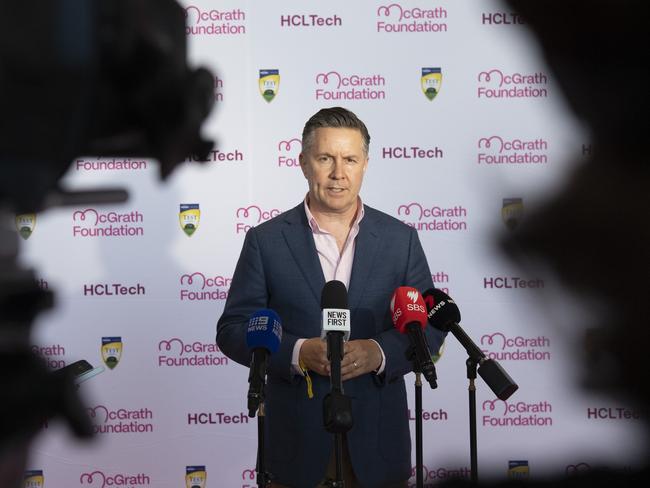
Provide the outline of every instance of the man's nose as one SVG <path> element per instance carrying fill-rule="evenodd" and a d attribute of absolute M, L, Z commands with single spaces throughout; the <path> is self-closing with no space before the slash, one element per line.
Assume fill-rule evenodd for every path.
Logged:
<path fill-rule="evenodd" d="M 335 157 L 330 177 L 334 179 L 341 179 L 345 177 L 344 168 L 344 164 L 346 163 L 342 160 L 344 159 L 336 158 Z"/>

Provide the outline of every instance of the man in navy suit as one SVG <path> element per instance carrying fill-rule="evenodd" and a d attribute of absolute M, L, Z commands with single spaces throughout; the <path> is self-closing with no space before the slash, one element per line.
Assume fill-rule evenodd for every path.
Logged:
<path fill-rule="evenodd" d="M 393 291 L 400 286 L 411 286 L 422 290 L 433 286 L 430 272 L 416 231 L 394 218 L 362 204 L 359 193 L 368 163 L 369 134 L 364 123 L 348 110 L 336 107 L 321 110 L 309 119 L 303 131 L 300 163 L 309 188 L 306 198 L 296 207 L 248 231 L 233 278 L 227 302 L 217 327 L 217 342 L 222 351 L 234 360 L 248 367 L 251 356 L 246 344 L 247 321 L 252 313 L 264 307 L 274 309 L 282 319 L 283 335 L 280 348 L 270 359 L 266 392 L 266 461 L 276 487 L 314 488 L 327 477 L 333 478 L 333 436 L 325 431 L 323 424 L 323 397 L 330 391 L 329 368 L 325 343 L 321 338 L 320 294 L 326 282 L 335 279 L 347 285 L 351 320 L 350 340 L 346 342 L 342 366 L 343 389 L 352 398 L 353 428 L 345 435 L 344 464 L 346 487 L 405 487 L 411 472 L 410 436 L 404 375 L 413 369 L 405 354 L 410 341 L 392 327 L 389 305 Z M 427 337 L 432 351 L 437 351 L 443 340 L 443 336 L 427 326 Z M 308 378 L 313 384 L 313 391 L 308 388 Z"/>

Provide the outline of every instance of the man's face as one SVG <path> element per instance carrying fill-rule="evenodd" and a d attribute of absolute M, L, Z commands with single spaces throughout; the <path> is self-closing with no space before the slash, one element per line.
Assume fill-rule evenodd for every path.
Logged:
<path fill-rule="evenodd" d="M 308 182 L 309 188 L 309 203 L 311 212 L 332 213 L 344 213 L 356 211 L 357 199 L 363 180 L 363 176 L 368 164 L 368 159 L 363 149 L 363 139 L 360 130 L 345 128 L 317 128 L 314 133 L 312 144 L 300 153 L 300 162 L 303 173 Z"/>

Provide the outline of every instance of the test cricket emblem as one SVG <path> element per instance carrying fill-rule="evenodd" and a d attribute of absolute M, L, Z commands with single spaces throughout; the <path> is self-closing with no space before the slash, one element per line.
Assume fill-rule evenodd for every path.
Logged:
<path fill-rule="evenodd" d="M 186 474 L 185 478 L 186 482 L 186 488 L 206 488 L 206 483 L 207 475 L 205 466 L 186 466 Z"/>
<path fill-rule="evenodd" d="M 101 355 L 103 361 L 110 370 L 114 369 L 120 361 L 123 349 L 123 345 L 121 337 L 102 337 Z"/>
<path fill-rule="evenodd" d="M 429 68 L 422 68 L 421 83 L 421 88 L 424 94 L 429 101 L 433 100 L 438 94 L 440 90 L 442 79 L 441 67 L 431 67 Z"/>
<path fill-rule="evenodd" d="M 16 216 L 15 221 L 17 230 L 21 237 L 26 240 L 31 236 L 34 230 L 36 223 L 36 213 L 30 213 L 28 214 L 21 214 Z"/>
<path fill-rule="evenodd" d="M 44 478 L 42 470 L 31 470 L 25 472 L 25 474 L 23 483 L 22 488 L 44 488 Z"/>
<path fill-rule="evenodd" d="M 198 228 L 200 221 L 200 211 L 199 204 L 180 204 L 179 220 L 181 228 L 187 236 L 192 236 L 193 234 Z"/>
<path fill-rule="evenodd" d="M 523 198 L 504 198 L 501 213 L 503 221 L 507 228 L 512 231 L 518 226 L 519 222 L 523 216 L 524 209 L 523 204 Z"/>
<path fill-rule="evenodd" d="M 259 89 L 262 96 L 267 102 L 271 102 L 276 96 L 279 90 L 280 78 L 279 69 L 261 69 L 259 72 Z"/>
<path fill-rule="evenodd" d="M 529 465 L 527 460 L 512 460 L 508 462 L 508 479 L 525 479 L 529 478 Z"/>

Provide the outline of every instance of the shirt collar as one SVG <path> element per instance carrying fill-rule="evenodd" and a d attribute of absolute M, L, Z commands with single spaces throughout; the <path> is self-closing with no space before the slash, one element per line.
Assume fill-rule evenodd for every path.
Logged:
<path fill-rule="evenodd" d="M 307 194 L 304 200 L 304 207 L 308 222 L 313 232 L 324 233 L 328 233 L 328 232 L 320 228 L 317 221 L 311 212 L 308 205 L 308 200 L 309 194 Z M 352 226 L 352 230 L 357 231 L 359 227 L 360 222 L 364 216 L 365 212 L 364 208 L 363 203 L 360 197 L 358 195 L 358 205 L 356 214 L 355 219 Z"/>

